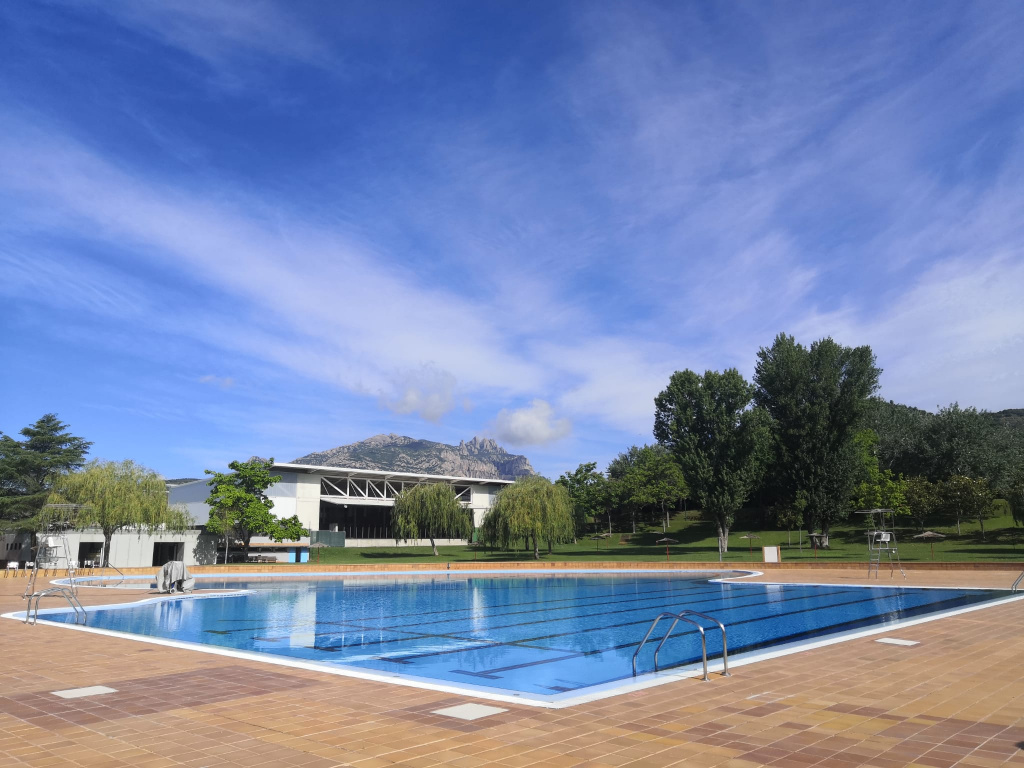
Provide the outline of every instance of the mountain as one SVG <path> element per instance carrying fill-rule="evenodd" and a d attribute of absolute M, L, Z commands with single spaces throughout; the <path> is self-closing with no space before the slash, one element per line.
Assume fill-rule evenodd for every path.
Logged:
<path fill-rule="evenodd" d="M 462 441 L 456 446 L 392 434 L 381 434 L 356 443 L 306 455 L 295 459 L 293 463 L 378 470 L 388 470 L 463 477 L 512 479 L 535 474 L 526 456 L 509 453 L 494 440 L 475 437 L 468 442 Z"/>

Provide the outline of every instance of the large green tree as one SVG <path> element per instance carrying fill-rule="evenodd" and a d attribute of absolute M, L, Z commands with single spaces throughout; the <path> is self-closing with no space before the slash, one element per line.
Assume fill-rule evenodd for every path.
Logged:
<path fill-rule="evenodd" d="M 55 414 L 50 413 L 43 416 L 33 424 L 19 431 L 24 440 L 17 440 L 0 432 L 0 526 L 4 522 L 26 521 L 39 513 L 49 496 L 53 478 L 79 469 L 85 464 L 85 458 L 92 443 L 69 433 L 67 425 L 61 422 Z"/>
<path fill-rule="evenodd" d="M 643 513 L 648 519 L 660 514 L 665 531 L 668 527 L 668 508 L 687 496 L 688 489 L 678 463 L 663 445 L 645 445 L 641 447 L 633 446 L 611 462 L 608 468 L 609 494 L 618 507 L 627 511 L 631 520 L 632 532 L 636 533 L 637 514 Z"/>
<path fill-rule="evenodd" d="M 270 474 L 274 460 L 254 457 L 245 462 L 234 461 L 229 464 L 230 473 L 221 473 L 211 470 L 204 470 L 211 478 L 206 484 L 212 488 L 206 503 L 210 506 L 210 515 L 205 527 L 208 533 L 223 536 L 225 545 L 225 563 L 229 562 L 230 538 L 235 535 L 243 542 L 244 556 L 248 558 L 252 536 L 266 536 L 278 541 L 294 537 L 293 522 L 298 523 L 297 518 L 289 521 L 282 528 L 282 521 L 272 514 L 274 503 L 266 494 L 268 487 L 281 480 L 281 476 Z"/>
<path fill-rule="evenodd" d="M 434 556 L 438 555 L 435 538 L 468 539 L 472 533 L 473 525 L 469 511 L 462 507 L 452 486 L 446 483 L 419 484 L 396 497 L 392 512 L 392 527 L 396 540 L 403 540 L 429 538 Z"/>
<path fill-rule="evenodd" d="M 702 376 L 688 370 L 672 374 L 668 387 L 656 397 L 654 434 L 658 442 L 670 450 L 682 469 L 692 498 L 696 498 L 705 515 L 715 522 L 722 552 L 727 550 L 728 536 L 734 517 L 760 479 L 765 445 L 768 437 L 764 412 L 751 406 L 754 388 L 733 368 L 721 373 L 708 371 Z"/>
<path fill-rule="evenodd" d="M 875 450 L 881 470 L 891 470 L 894 474 L 909 477 L 928 474 L 925 445 L 925 434 L 935 416 L 923 410 L 874 397 L 870 397 L 866 406 L 863 426 L 873 431 L 878 438 Z"/>
<path fill-rule="evenodd" d="M 814 342 L 808 349 L 787 335 L 779 334 L 771 347 L 759 349 L 754 380 L 756 387 L 755 402 L 771 416 L 772 460 L 767 476 L 770 480 L 769 494 L 775 503 L 794 503 L 798 497 L 806 499 L 805 519 L 812 530 L 817 527 L 827 536 L 831 525 L 844 519 L 849 512 L 851 495 L 859 472 L 855 435 L 861 427 L 870 396 L 877 390 L 880 372 L 870 347 L 845 347 L 828 338 Z"/>
<path fill-rule="evenodd" d="M 563 473 L 556 482 L 566 488 L 573 508 L 573 514 L 577 535 L 582 535 L 586 530 L 586 526 L 592 518 L 596 524 L 598 516 L 602 514 L 607 507 L 606 500 L 606 488 L 607 482 L 603 474 L 596 470 L 596 462 L 581 463 L 575 471 Z"/>
<path fill-rule="evenodd" d="M 930 420 L 925 430 L 922 450 L 929 478 L 934 482 L 944 481 L 954 476 L 994 479 L 999 474 L 1004 457 L 1000 447 L 1000 434 L 989 414 L 972 407 L 962 408 L 955 402 L 943 408 Z"/>
<path fill-rule="evenodd" d="M 540 559 L 539 546 L 542 539 L 546 542 L 549 555 L 553 550 L 553 544 L 573 541 L 576 534 L 570 497 L 565 487 L 537 475 L 519 479 L 499 491 L 494 505 L 485 518 L 481 533 L 487 543 L 507 549 L 517 547 L 521 543 L 533 549 L 535 559 Z"/>
<path fill-rule="evenodd" d="M 103 565 L 109 567 L 112 536 L 119 531 L 165 531 L 181 532 L 191 527 L 193 522 L 184 510 L 168 506 L 166 489 L 163 479 L 155 472 L 128 460 L 120 462 L 93 460 L 80 471 L 55 476 L 49 499 L 50 503 L 80 505 L 75 524 L 77 528 L 98 527 L 104 536 Z"/>

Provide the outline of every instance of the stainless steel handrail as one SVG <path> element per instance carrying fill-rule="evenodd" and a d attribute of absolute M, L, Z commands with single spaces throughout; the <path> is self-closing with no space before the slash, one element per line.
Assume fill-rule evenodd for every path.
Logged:
<path fill-rule="evenodd" d="M 43 597 L 60 595 L 64 597 L 75 612 L 75 624 L 79 624 L 79 615 L 81 615 L 83 624 L 87 624 L 87 613 L 73 592 L 65 587 L 52 587 L 32 594 L 29 598 L 26 613 L 25 623 L 33 625 L 37 623 L 40 606 L 40 602 Z M 33 608 L 33 598 L 35 602 Z"/>
<path fill-rule="evenodd" d="M 1011 587 L 1011 593 L 1016 593 L 1021 582 L 1024 581 L 1024 570 L 1015 581 Z"/>
<path fill-rule="evenodd" d="M 712 622 L 717 625 L 720 630 L 722 635 L 723 653 L 723 669 L 722 676 L 731 676 L 728 667 L 727 632 L 724 624 L 713 617 L 703 613 L 692 610 L 687 610 L 682 612 L 682 616 L 691 615 L 696 616 Z M 706 658 L 705 659 L 705 679 L 707 679 Z"/>
<path fill-rule="evenodd" d="M 731 676 L 728 670 L 728 658 L 726 629 L 722 623 L 710 616 L 696 611 L 686 610 L 678 614 L 667 612 L 660 613 L 653 621 L 646 634 L 634 653 L 632 660 L 633 676 L 637 674 L 636 668 L 638 655 L 650 637 L 660 620 L 664 618 L 672 618 L 673 622 L 656 648 L 654 656 L 654 662 L 655 672 L 659 667 L 659 652 L 677 625 L 679 621 L 684 621 L 695 626 L 701 637 L 703 672 L 703 680 L 709 681 L 707 662 L 706 628 L 688 616 L 696 616 L 715 623 L 722 633 L 723 649 L 723 669 L 722 676 Z"/>
<path fill-rule="evenodd" d="M 636 664 L 638 655 L 661 619 L 670 617 L 678 619 L 678 615 L 670 612 L 662 612 L 654 619 L 646 634 L 634 653 L 632 660 L 633 675 L 636 676 Z"/>
<path fill-rule="evenodd" d="M 115 587 L 119 586 L 124 583 L 126 577 L 124 573 L 112 563 L 108 562 L 106 567 L 112 568 L 114 570 L 121 576 L 120 580 L 114 585 Z M 104 578 L 101 582 L 101 586 L 110 586 Z"/>

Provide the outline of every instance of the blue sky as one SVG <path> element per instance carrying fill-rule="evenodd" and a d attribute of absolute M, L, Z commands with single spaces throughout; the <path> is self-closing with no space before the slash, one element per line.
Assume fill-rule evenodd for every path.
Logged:
<path fill-rule="evenodd" d="M 734 367 L 751 376 L 756 352 L 782 330 L 807 343 L 828 334 L 848 345 L 870 344 L 878 356 L 884 397 L 929 409 L 955 401 L 992 410 L 1024 406 L 1024 5 L 1016 2 L 792 3 L 359 3 L 96 0 L 0 4 L 0 430 L 12 434 L 46 412 L 56 412 L 105 459 L 132 458 L 174 478 L 256 454 L 284 460 L 386 431 L 454 443 L 480 434 L 494 437 L 551 476 L 652 439 L 653 399 L 674 370 Z"/>

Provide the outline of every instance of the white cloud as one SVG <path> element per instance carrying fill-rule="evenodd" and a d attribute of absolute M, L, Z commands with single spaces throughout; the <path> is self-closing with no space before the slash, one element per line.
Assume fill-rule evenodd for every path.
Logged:
<path fill-rule="evenodd" d="M 526 407 L 513 410 L 503 409 L 498 413 L 493 426 L 494 433 L 499 441 L 518 446 L 541 445 L 559 440 L 569 435 L 571 431 L 571 422 L 566 418 L 556 418 L 552 406 L 544 400 L 535 399 Z"/>
<path fill-rule="evenodd" d="M 391 267 L 357 241 L 278 212 L 275 227 L 265 223 L 264 205 L 252 199 L 226 203 L 212 195 L 153 184 L 126 173 L 73 142 L 8 124 L 0 145 L 0 164 L 5 168 L 4 185 L 20 194 L 17 201 L 26 211 L 21 225 L 74 227 L 96 239 L 134 250 L 138 260 L 181 274 L 244 303 L 253 320 L 240 321 L 231 311 L 187 313 L 171 321 L 168 315 L 151 320 L 224 346 L 283 364 L 306 375 L 364 393 L 392 390 L 395 370 L 418 370 L 425 365 L 448 371 L 469 389 L 485 388 L 523 395 L 541 388 L 546 375 L 537 365 L 506 350 L 507 340 L 482 305 L 444 288 L 421 285 L 413 274 Z M 418 392 L 421 402 L 412 409 L 436 414 L 444 401 Z"/>
<path fill-rule="evenodd" d="M 226 390 L 235 387 L 235 380 L 231 377 L 220 377 L 211 374 L 207 374 L 200 377 L 198 382 L 202 383 L 214 385 Z"/>
<path fill-rule="evenodd" d="M 398 414 L 408 414 L 415 413 L 425 420 L 436 423 L 455 407 L 455 397 L 456 380 L 453 375 L 430 366 L 422 366 L 419 370 L 406 374 L 396 384 L 397 393 L 393 396 L 381 396 L 381 404 Z"/>
<path fill-rule="evenodd" d="M 848 345 L 870 344 L 883 371 L 881 394 L 890 399 L 931 410 L 955 401 L 968 402 L 995 410 L 1020 406 L 1020 390 L 1024 379 L 1024 302 L 1020 299 L 1024 282 L 1024 258 L 999 255 L 980 263 L 962 259 L 950 260 L 929 268 L 911 288 L 873 315 L 853 306 L 808 318 L 795 330 L 806 342 L 828 334 Z"/>

